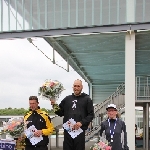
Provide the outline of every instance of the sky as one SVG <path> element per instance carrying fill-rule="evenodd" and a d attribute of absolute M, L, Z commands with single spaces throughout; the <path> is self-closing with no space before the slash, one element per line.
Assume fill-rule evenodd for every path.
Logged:
<path fill-rule="evenodd" d="M 38 91 L 39 87 L 43 84 L 46 79 L 58 80 L 62 83 L 65 89 L 56 103 L 60 103 L 63 98 L 73 92 L 72 87 L 73 83 L 75 79 L 82 79 L 84 88 L 82 92 L 88 93 L 89 92 L 88 88 L 88 84 L 70 67 L 70 71 L 68 72 L 54 64 L 47 58 L 36 48 L 26 39 L 17 39 L 13 40 L 0 40 L 0 97 L 0 109 L 9 107 L 14 108 L 23 108 L 27 109 L 29 104 L 28 98 L 32 95 L 38 95 Z M 41 50 L 51 59 L 54 58 L 52 54 L 53 50 L 49 44 L 41 38 L 33 38 L 33 43 Z M 56 63 L 65 68 L 67 68 L 67 64 L 60 55 L 59 56 L 56 51 Z M 39 104 L 42 108 L 51 109 L 50 101 L 40 99 Z"/>
<path fill-rule="evenodd" d="M 26 39 L 16 39 L 14 40 L 0 40 L 0 109 L 9 107 L 14 108 L 28 108 L 28 100 L 29 96 L 34 95 L 38 95 L 38 91 L 39 87 L 43 84 L 46 79 L 58 80 L 62 83 L 65 89 L 56 103 L 60 103 L 63 98 L 68 95 L 72 93 L 72 86 L 75 79 L 81 79 L 83 82 L 83 92 L 89 94 L 88 84 L 70 67 L 70 71 L 68 72 L 54 64 L 48 59 L 36 48 Z M 17 20 L 17 29 L 22 31 L 23 27 L 23 21 L 21 16 L 17 12 L 17 19 L 15 16 L 16 12 L 10 5 L 10 30 L 16 30 L 16 18 Z M 41 50 L 52 60 L 52 49 L 50 45 L 45 41 L 41 38 L 32 38 L 35 45 Z M 8 22 L 8 6 L 5 0 L 3 6 L 3 31 L 8 31 L 9 27 Z M 42 108 L 50 109 L 52 108 L 49 101 L 40 99 L 39 104 Z M 56 53 L 56 62 L 61 66 L 66 69 L 67 65 L 65 61 Z M 25 26 L 28 30 L 29 26 L 29 23 L 25 21 Z M 1 23 L 0 28 L 1 30 Z"/>
<path fill-rule="evenodd" d="M 62 83 L 65 89 L 56 103 L 60 103 L 63 98 L 73 92 L 72 87 L 73 83 L 75 79 L 82 79 L 84 88 L 82 92 L 88 93 L 89 92 L 87 83 L 71 68 L 69 72 L 61 68 L 54 64 L 48 59 L 36 48 L 26 39 L 13 39 L 11 40 L 0 40 L 0 108 L 9 108 L 7 107 L 16 108 L 28 108 L 28 100 L 29 96 L 34 95 L 38 95 L 38 91 L 39 87 L 43 84 L 46 79 L 58 80 Z M 10 5 L 10 30 L 16 30 L 16 18 L 17 20 L 17 29 L 22 31 L 23 23 L 22 18 L 18 13 L 15 19 L 16 12 Z M 35 45 L 41 50 L 51 59 L 53 58 L 52 55 L 53 50 L 49 44 L 41 38 L 32 38 Z M 9 28 L 8 23 L 8 6 L 5 1 L 3 4 L 3 31 L 8 31 Z M 39 104 L 42 108 L 50 109 L 52 108 L 49 101 L 43 100 L 40 99 Z M 56 53 L 56 62 L 61 66 L 66 69 L 67 65 L 65 61 Z M 28 28 L 29 26 L 28 22 L 25 21 L 25 27 Z M 0 26 L 1 29 L 1 23 Z"/>

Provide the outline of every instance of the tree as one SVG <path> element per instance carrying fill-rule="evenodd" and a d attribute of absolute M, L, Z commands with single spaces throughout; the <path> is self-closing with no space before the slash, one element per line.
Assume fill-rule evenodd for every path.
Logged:
<path fill-rule="evenodd" d="M 0 110 L 0 115 L 25 115 L 29 110 L 30 109 L 18 108 L 14 108 L 14 109 L 10 107 L 9 108 L 1 109 Z M 40 109 L 46 112 L 50 115 L 53 115 L 54 113 L 53 109 L 49 110 L 49 109 L 42 108 Z"/>

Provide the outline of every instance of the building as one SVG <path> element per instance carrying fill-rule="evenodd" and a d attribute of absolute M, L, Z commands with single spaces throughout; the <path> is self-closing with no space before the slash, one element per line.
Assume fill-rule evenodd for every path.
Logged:
<path fill-rule="evenodd" d="M 0 27 L 0 39 L 36 37 L 43 37 L 66 61 L 68 66 L 67 71 L 69 71 L 69 65 L 71 65 L 85 80 L 89 85 L 89 93 L 94 102 L 98 104 L 102 102 L 108 98 L 112 102 L 114 100 L 118 107 L 123 107 L 125 103 L 125 120 L 127 127 L 129 145 L 130 149 L 134 150 L 135 146 L 133 142 L 135 138 L 134 136 L 135 120 L 135 106 L 142 106 L 144 119 L 143 123 L 145 127 L 144 134 L 146 138 L 144 142 L 144 148 L 148 150 L 149 144 L 149 102 L 150 98 L 149 87 L 149 79 L 150 71 L 149 67 L 150 61 L 149 56 L 150 50 L 149 33 L 150 25 L 150 2 L 147 0 L 140 1 L 136 0 L 72 0 L 47 0 L 41 1 L 29 0 L 18 0 L 14 1 L 8 0 L 0 0 L 1 13 L 0 18 L 1 22 Z M 123 94 L 119 93 L 113 97 L 111 94 L 116 91 L 116 89 L 121 83 L 125 83 L 125 101 L 121 103 L 118 98 Z M 30 38 L 29 42 L 32 42 L 32 38 Z"/>

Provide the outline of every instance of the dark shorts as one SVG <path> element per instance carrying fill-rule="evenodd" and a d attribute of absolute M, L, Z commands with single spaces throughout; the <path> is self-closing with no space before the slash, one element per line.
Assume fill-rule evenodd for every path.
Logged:
<path fill-rule="evenodd" d="M 85 150 L 85 131 L 84 131 L 77 136 L 77 137 L 73 139 L 67 131 L 64 131 L 64 139 L 63 146 L 63 150 Z"/>

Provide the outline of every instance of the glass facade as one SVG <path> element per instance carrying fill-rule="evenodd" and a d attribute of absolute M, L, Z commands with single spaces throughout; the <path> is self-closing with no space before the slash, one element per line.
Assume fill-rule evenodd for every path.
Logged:
<path fill-rule="evenodd" d="M 137 126 L 138 127 L 141 129 L 142 127 L 143 129 L 143 110 L 135 110 L 135 123 Z M 122 114 L 121 117 L 122 120 L 125 121 L 125 114 Z M 149 120 L 149 124 L 150 126 L 150 122 Z M 149 118 L 150 120 L 150 115 Z M 149 111 L 149 113 L 150 113 L 150 112 Z"/>
<path fill-rule="evenodd" d="M 150 22 L 150 0 L 135 0 L 135 22 Z"/>
<path fill-rule="evenodd" d="M 126 22 L 126 1 L 124 0 L 0 0 L 1 13 L 0 17 L 1 23 L 0 30 L 1 32 L 5 31 L 22 30 L 27 30 L 48 29 L 69 28 L 89 26 L 96 26 L 112 24 L 122 24 Z"/>
<path fill-rule="evenodd" d="M 80 27 L 95 26 L 107 25 L 120 24 L 127 24 L 127 18 L 125 17 L 130 15 L 127 8 L 127 1 L 129 2 L 129 0 L 4 0 L 0 0 L 0 22 L 1 20 L 0 27 L 0 32 L 12 31 L 29 30 L 39 30 L 43 29 L 45 30 L 49 29 L 70 28 Z M 146 22 L 150 21 L 150 0 L 134 0 L 135 5 L 130 8 L 135 10 L 134 21 L 137 22 Z"/>

